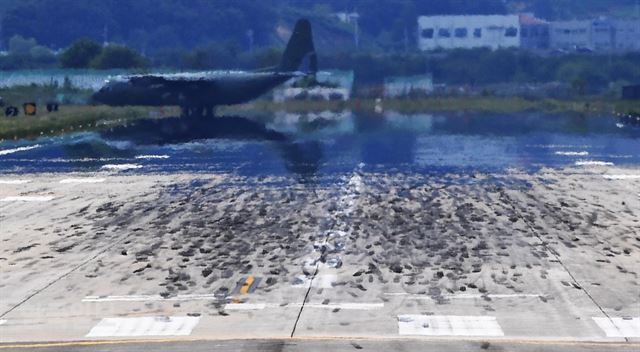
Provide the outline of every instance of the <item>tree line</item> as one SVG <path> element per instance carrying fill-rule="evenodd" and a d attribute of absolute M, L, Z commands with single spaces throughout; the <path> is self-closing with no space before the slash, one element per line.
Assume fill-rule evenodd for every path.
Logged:
<path fill-rule="evenodd" d="M 640 53 L 609 55 L 589 53 L 562 55 L 541 55 L 518 49 L 500 49 L 495 51 L 483 49 L 463 49 L 425 53 L 416 51 L 380 53 L 346 51 L 342 52 L 318 52 L 320 69 L 354 70 L 356 84 L 371 85 L 383 84 L 384 77 L 432 74 L 434 82 L 459 85 L 481 85 L 497 83 L 532 83 L 563 82 L 571 85 L 584 92 L 595 91 L 605 88 L 611 83 L 640 82 Z M 143 56 L 134 49 L 119 45 L 103 45 L 89 38 L 79 39 L 59 54 L 55 55 L 32 39 L 15 37 L 10 40 L 10 55 L 0 58 L 0 69 L 48 67 L 105 69 L 119 68 L 145 70 L 159 69 L 178 70 L 254 69 L 276 65 L 281 58 L 282 48 L 267 47 L 248 52 L 241 51 L 232 44 L 200 47 L 190 50 L 159 51 L 155 56 Z"/>

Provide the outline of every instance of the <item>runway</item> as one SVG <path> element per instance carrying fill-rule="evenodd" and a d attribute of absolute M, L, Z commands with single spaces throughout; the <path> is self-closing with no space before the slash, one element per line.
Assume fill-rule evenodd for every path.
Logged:
<path fill-rule="evenodd" d="M 214 347 L 226 350 L 297 350 L 334 349 L 415 350 L 431 347 L 440 350 L 636 350 L 640 341 L 640 296 L 638 270 L 640 266 L 640 168 L 632 162 L 607 164 L 575 163 L 585 156 L 559 154 L 547 144 L 549 158 L 563 158 L 563 165 L 539 165 L 534 169 L 492 167 L 466 170 L 449 166 L 429 171 L 385 163 L 369 164 L 369 158 L 345 159 L 345 152 L 302 173 L 273 168 L 261 173 L 221 162 L 235 151 L 220 152 L 209 164 L 199 164 L 197 170 L 157 171 L 166 163 L 175 163 L 176 155 L 128 150 L 141 168 L 102 166 L 127 164 L 106 160 L 94 161 L 92 169 L 9 171 L 0 174 L 0 340 L 6 349 L 91 350 L 197 350 Z M 36 157 L 35 148 L 4 154 L 5 163 Z M 412 164 L 418 163 L 424 154 L 416 151 Z"/>

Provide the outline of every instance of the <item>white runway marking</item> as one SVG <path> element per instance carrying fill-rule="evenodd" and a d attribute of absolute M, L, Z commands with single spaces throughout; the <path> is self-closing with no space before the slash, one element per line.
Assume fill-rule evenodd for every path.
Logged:
<path fill-rule="evenodd" d="M 556 151 L 555 153 L 556 155 L 569 156 L 588 156 L 589 154 L 589 152 L 585 151 L 576 152 L 572 151 Z"/>
<path fill-rule="evenodd" d="M 445 299 L 449 299 L 453 300 L 460 299 L 482 299 L 486 298 L 497 299 L 520 298 L 537 298 L 545 295 L 539 294 L 452 294 L 450 295 L 445 295 L 439 296 Z M 384 295 L 393 296 L 407 296 L 408 299 L 425 300 L 433 300 L 434 298 L 428 295 L 422 294 L 411 294 L 403 292 L 397 293 L 384 293 Z"/>
<path fill-rule="evenodd" d="M 88 183 L 101 183 L 105 181 L 105 179 L 103 178 L 71 178 L 67 179 L 60 180 L 59 183 L 63 184 L 67 184 Z"/>
<path fill-rule="evenodd" d="M 101 167 L 101 169 L 108 170 L 117 170 L 121 171 L 122 170 L 135 169 L 142 168 L 142 166 L 137 164 L 106 164 Z"/>
<path fill-rule="evenodd" d="M 333 274 L 324 274 L 322 275 L 316 275 L 312 282 L 309 277 L 302 275 L 297 277 L 297 282 L 292 286 L 298 288 L 308 288 L 310 281 L 313 288 L 333 288 L 333 283 L 337 282 L 337 275 Z"/>
<path fill-rule="evenodd" d="M 6 323 L 8 321 L 4 319 L 0 319 L 0 325 L 2 325 Z"/>
<path fill-rule="evenodd" d="M 6 155 L 22 151 L 26 151 L 40 147 L 40 145 L 34 145 L 32 146 L 20 147 L 11 149 L 1 150 L 0 151 L 0 155 Z"/>
<path fill-rule="evenodd" d="M 43 202 L 52 200 L 55 197 L 51 196 L 10 196 L 0 199 L 0 202 L 17 202 L 21 201 L 28 202 Z"/>
<path fill-rule="evenodd" d="M 0 180 L 0 184 L 8 184 L 6 185 L 13 184 L 25 184 L 31 182 L 31 180 L 23 180 L 20 179 L 16 180 Z"/>
<path fill-rule="evenodd" d="M 266 308 L 275 308 L 279 306 L 280 305 L 275 304 L 259 303 L 229 303 L 231 304 L 226 304 L 224 307 L 225 310 L 262 310 Z"/>
<path fill-rule="evenodd" d="M 134 158 L 136 159 L 165 159 L 169 158 L 169 155 L 139 155 Z"/>
<path fill-rule="evenodd" d="M 371 310 L 380 309 L 384 307 L 384 303 L 350 303 L 348 302 L 346 303 L 325 304 L 319 303 L 307 303 L 303 306 L 306 308 L 329 309 L 358 310 Z"/>
<path fill-rule="evenodd" d="M 372 310 L 384 308 L 384 303 L 354 303 L 348 302 L 346 303 L 335 303 L 331 304 L 313 303 L 308 303 L 304 304 L 304 308 L 323 309 L 359 310 Z M 225 310 L 262 310 L 268 308 L 298 308 L 302 306 L 302 303 L 277 304 L 278 303 L 231 303 L 225 305 Z"/>
<path fill-rule="evenodd" d="M 400 335 L 448 336 L 505 336 L 495 317 L 491 316 L 444 316 L 412 315 L 398 315 L 398 326 Z"/>
<path fill-rule="evenodd" d="M 190 294 L 188 295 L 180 295 L 165 298 L 159 295 L 125 295 L 117 296 L 119 295 L 111 296 L 87 296 L 81 300 L 83 302 L 115 302 L 122 301 L 135 302 L 158 301 L 181 301 L 214 300 L 222 298 L 213 294 Z"/>
<path fill-rule="evenodd" d="M 577 166 L 613 166 L 614 164 L 613 162 L 609 162 L 592 160 L 579 160 L 575 162 L 576 167 Z"/>
<path fill-rule="evenodd" d="M 615 317 L 610 318 L 604 317 L 593 317 L 593 319 L 596 323 L 605 333 L 607 337 L 625 337 L 629 338 L 634 337 L 640 337 L 640 317 L 627 318 Z"/>
<path fill-rule="evenodd" d="M 640 179 L 640 175 L 628 175 L 623 174 L 619 175 L 603 175 L 604 178 L 610 180 L 625 180 Z"/>
<path fill-rule="evenodd" d="M 103 319 L 95 326 L 91 330 L 85 337 L 122 337 L 145 336 L 185 336 L 190 335 L 192 330 L 199 322 L 200 317 L 159 316 L 161 317 L 112 318 L 107 318 Z"/>

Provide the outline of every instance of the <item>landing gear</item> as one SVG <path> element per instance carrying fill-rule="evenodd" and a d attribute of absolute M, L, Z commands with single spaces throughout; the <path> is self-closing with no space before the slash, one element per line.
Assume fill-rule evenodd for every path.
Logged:
<path fill-rule="evenodd" d="M 204 107 L 204 116 L 207 117 L 214 117 L 215 113 L 215 107 L 213 106 L 208 106 Z"/>
<path fill-rule="evenodd" d="M 213 117 L 215 113 L 215 106 L 181 106 L 181 117 Z"/>
<path fill-rule="evenodd" d="M 17 107 L 12 106 L 8 106 L 5 110 L 5 116 L 8 117 L 13 117 L 17 116 L 19 111 Z"/>

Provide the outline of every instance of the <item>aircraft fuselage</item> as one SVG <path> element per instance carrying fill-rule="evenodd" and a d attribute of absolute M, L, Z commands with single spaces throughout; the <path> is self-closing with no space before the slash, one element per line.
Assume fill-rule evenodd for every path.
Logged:
<path fill-rule="evenodd" d="M 256 98 L 289 79 L 297 75 L 293 73 L 284 73 L 280 72 L 266 73 L 222 72 L 202 73 L 184 75 L 144 75 L 117 79 L 109 82 L 101 89 L 93 95 L 93 101 L 113 106 L 141 105 L 152 106 L 165 106 L 176 105 L 190 109 L 205 109 L 220 105 L 230 105 L 243 103 Z"/>

